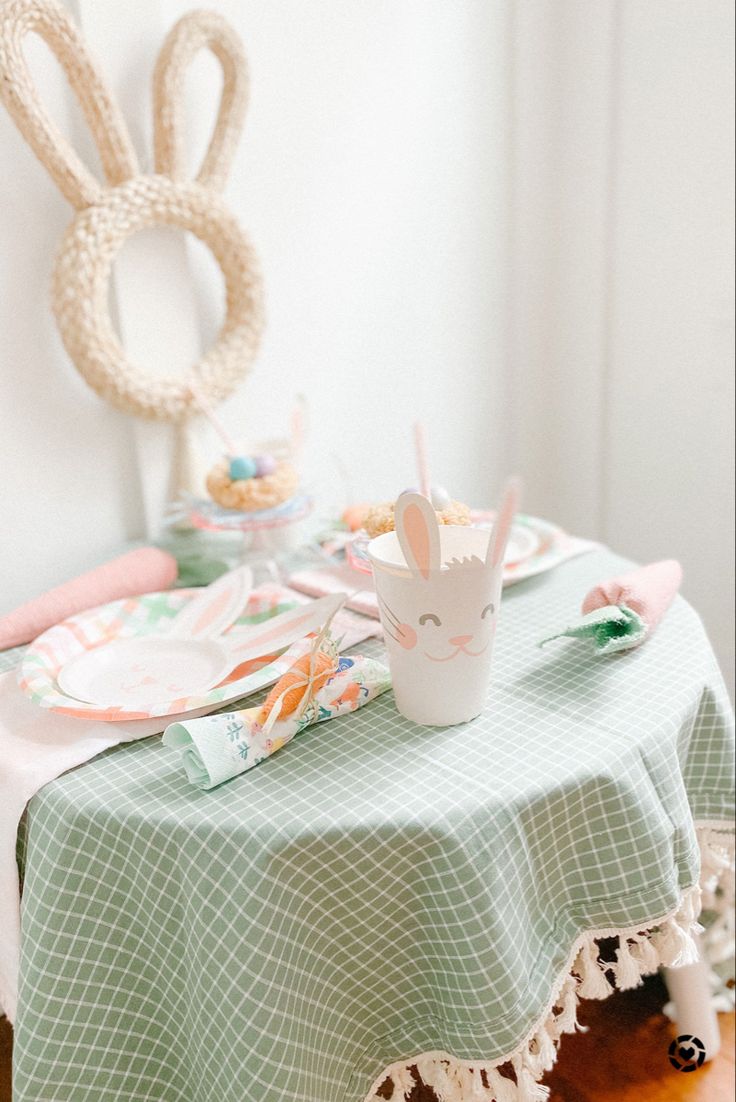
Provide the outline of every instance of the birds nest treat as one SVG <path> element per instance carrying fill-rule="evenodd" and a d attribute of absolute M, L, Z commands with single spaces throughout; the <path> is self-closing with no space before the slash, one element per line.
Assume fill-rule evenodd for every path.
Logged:
<path fill-rule="evenodd" d="M 363 523 L 367 535 L 372 538 L 387 532 L 395 530 L 394 502 L 373 505 L 366 513 Z M 441 508 L 437 508 L 437 503 L 433 500 L 437 520 L 440 525 L 471 525 L 470 508 L 465 504 L 448 498 Z"/>
<path fill-rule="evenodd" d="M 299 476 L 292 464 L 285 460 L 277 460 L 271 455 L 257 456 L 236 456 L 225 459 L 213 467 L 206 479 L 207 491 L 214 500 L 223 507 L 248 512 L 273 508 L 293 497 L 299 485 Z"/>

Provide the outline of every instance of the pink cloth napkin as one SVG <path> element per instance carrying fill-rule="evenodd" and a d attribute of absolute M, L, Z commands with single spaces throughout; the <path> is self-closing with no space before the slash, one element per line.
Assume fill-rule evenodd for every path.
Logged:
<path fill-rule="evenodd" d="M 345 564 L 316 567 L 312 567 L 292 573 L 288 578 L 288 585 L 295 590 L 313 597 L 318 597 L 339 592 L 348 592 L 349 596 L 345 607 L 366 616 L 379 620 L 378 605 L 372 575 L 361 574 Z"/>
<path fill-rule="evenodd" d="M 680 587 L 683 574 L 681 564 L 675 560 L 662 560 L 601 583 L 588 592 L 582 604 L 582 610 L 584 614 L 609 606 L 624 606 L 637 614 L 647 626 L 647 635 L 651 635 L 672 602 Z"/>
<path fill-rule="evenodd" d="M 0 650 L 28 643 L 48 628 L 74 614 L 114 600 L 167 589 L 172 585 L 177 576 L 177 561 L 171 554 L 154 547 L 146 547 L 133 550 L 46 592 L 0 618 Z"/>

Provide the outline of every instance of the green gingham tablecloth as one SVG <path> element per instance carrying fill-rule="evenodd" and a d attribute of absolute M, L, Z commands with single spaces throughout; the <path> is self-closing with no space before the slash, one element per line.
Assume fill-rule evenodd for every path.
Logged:
<path fill-rule="evenodd" d="M 723 684 L 699 618 L 678 598 L 654 637 L 637 651 L 601 659 L 571 640 L 539 650 L 536 643 L 570 618 L 589 586 L 629 565 L 601 550 L 506 590 L 500 618 L 493 681 L 484 715 L 472 723 L 446 729 L 418 728 L 397 715 L 390 693 L 352 716 L 309 729 L 268 762 L 211 792 L 189 787 L 178 755 L 155 738 L 119 746 L 48 785 L 30 803 L 18 850 L 24 876 L 20 999 L 14 1051 L 14 1102 L 363 1102 L 388 1065 L 427 1052 L 490 1062 L 514 1052 L 545 1015 L 585 931 L 646 927 L 677 909 L 683 891 L 698 883 L 700 859 L 693 820 L 728 821 L 733 812 L 733 733 Z"/>

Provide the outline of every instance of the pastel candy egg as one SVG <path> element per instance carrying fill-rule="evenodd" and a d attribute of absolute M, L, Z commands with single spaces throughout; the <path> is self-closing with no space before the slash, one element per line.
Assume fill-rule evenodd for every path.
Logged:
<path fill-rule="evenodd" d="M 229 466 L 229 476 L 232 481 L 247 480 L 253 478 L 256 474 L 256 463 L 254 459 L 248 456 L 235 456 L 230 459 Z"/>
<path fill-rule="evenodd" d="M 363 526 L 365 517 L 370 508 L 370 504 L 360 503 L 346 507 L 342 515 L 342 520 L 346 525 L 350 531 L 359 531 Z"/>
<path fill-rule="evenodd" d="M 401 491 L 402 494 L 413 493 L 419 493 L 420 491 L 418 487 L 411 486 L 406 488 Z"/>
<path fill-rule="evenodd" d="M 255 457 L 255 472 L 257 477 L 262 477 L 270 475 L 275 472 L 277 465 L 275 458 L 270 454 L 263 454 Z"/>
<path fill-rule="evenodd" d="M 430 494 L 433 507 L 437 510 L 442 511 L 449 505 L 450 499 L 449 493 L 442 486 L 433 485 L 431 488 Z"/>

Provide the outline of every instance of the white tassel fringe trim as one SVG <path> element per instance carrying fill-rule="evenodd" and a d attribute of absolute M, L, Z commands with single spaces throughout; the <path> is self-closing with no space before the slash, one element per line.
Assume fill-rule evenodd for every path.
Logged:
<path fill-rule="evenodd" d="M 701 870 L 702 910 L 712 918 L 705 931 L 704 940 L 709 960 L 715 965 L 729 959 L 734 955 L 735 930 L 734 926 L 735 860 L 734 834 L 709 825 L 698 828 L 702 862 Z"/>
<path fill-rule="evenodd" d="M 641 985 L 643 977 L 662 967 L 679 967 L 698 961 L 698 950 L 695 935 L 704 932 L 697 920 L 702 908 L 716 913 L 714 943 L 724 951 L 726 938 L 733 953 L 734 901 L 734 837 L 720 824 L 705 824 L 697 830 L 702 856 L 701 883 L 685 892 L 676 910 L 645 929 L 600 930 L 586 932 L 577 939 L 570 956 L 568 967 L 543 1018 L 514 1053 L 491 1062 L 462 1060 L 443 1052 L 428 1052 L 389 1066 L 375 1081 L 364 1102 L 406 1102 L 417 1082 L 411 1069 L 415 1067 L 424 1084 L 433 1089 L 439 1102 L 546 1102 L 550 1090 L 539 1081 L 554 1065 L 561 1036 L 581 1028 L 576 1020 L 579 998 L 604 999 L 615 989 L 626 990 Z M 619 938 L 615 961 L 600 961 L 598 939 Z M 378 1092 L 388 1080 L 392 1093 Z"/>

